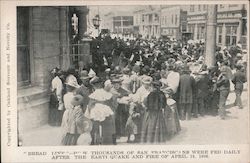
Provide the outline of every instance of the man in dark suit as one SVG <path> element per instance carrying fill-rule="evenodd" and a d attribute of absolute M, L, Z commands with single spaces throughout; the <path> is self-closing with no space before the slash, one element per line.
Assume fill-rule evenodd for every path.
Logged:
<path fill-rule="evenodd" d="M 193 77 L 191 76 L 190 75 L 190 70 L 188 66 L 186 65 L 185 65 L 182 71 L 182 75 L 180 76 L 179 89 L 179 102 L 181 111 L 181 120 L 185 120 L 185 119 L 189 120 L 191 119 L 191 115 L 193 99 L 193 90 L 195 85 L 195 81 Z"/>

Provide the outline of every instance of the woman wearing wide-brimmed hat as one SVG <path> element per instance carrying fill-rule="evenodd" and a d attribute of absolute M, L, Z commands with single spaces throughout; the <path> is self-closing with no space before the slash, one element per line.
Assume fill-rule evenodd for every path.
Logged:
<path fill-rule="evenodd" d="M 72 98 L 71 103 L 71 104 L 73 107 L 65 111 L 65 112 L 62 125 L 63 133 L 62 145 L 76 145 L 78 140 L 79 136 L 84 133 L 87 132 L 89 133 L 92 127 L 92 124 L 90 120 L 85 117 L 81 107 L 82 104 L 84 99 L 83 98 L 81 95 L 76 95 Z M 87 144 L 91 142 L 91 140 L 88 140 L 88 142 L 80 142 L 83 144 Z"/>
<path fill-rule="evenodd" d="M 101 144 L 106 145 L 110 145 L 115 143 L 114 138 L 115 131 L 114 110 L 115 106 L 117 105 L 112 94 L 103 89 L 103 81 L 98 77 L 94 77 L 94 78 L 90 80 L 90 82 L 93 86 L 95 91 L 91 94 L 89 96 L 90 99 L 87 110 L 86 109 L 85 116 L 88 118 L 93 122 L 93 128 L 91 133 L 92 139 L 92 145 L 99 145 Z"/>

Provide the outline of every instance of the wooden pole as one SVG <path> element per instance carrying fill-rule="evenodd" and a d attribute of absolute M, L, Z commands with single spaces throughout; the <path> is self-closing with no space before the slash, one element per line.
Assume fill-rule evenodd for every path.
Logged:
<path fill-rule="evenodd" d="M 205 63 L 208 67 L 213 66 L 214 66 L 215 62 L 216 43 L 216 36 L 217 18 L 217 5 L 208 5 L 207 19 L 207 23 L 206 28 L 207 26 L 206 35 L 206 44 L 205 59 Z"/>

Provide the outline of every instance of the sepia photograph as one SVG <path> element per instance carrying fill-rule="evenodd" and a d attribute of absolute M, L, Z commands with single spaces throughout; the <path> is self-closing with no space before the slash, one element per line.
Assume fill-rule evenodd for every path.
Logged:
<path fill-rule="evenodd" d="M 165 145 L 194 144 L 241 144 L 248 143 L 248 121 L 249 117 L 247 79 L 248 70 L 247 27 L 247 4 L 196 4 L 194 5 L 132 5 L 124 6 L 104 5 L 68 6 L 17 6 L 16 10 L 17 32 L 17 68 L 18 146 L 63 146 L 92 145 L 128 145 L 159 144 Z"/>

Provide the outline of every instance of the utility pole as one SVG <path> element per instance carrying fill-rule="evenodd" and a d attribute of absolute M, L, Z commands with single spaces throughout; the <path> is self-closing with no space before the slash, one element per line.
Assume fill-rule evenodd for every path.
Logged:
<path fill-rule="evenodd" d="M 208 5 L 207 20 L 206 29 L 206 42 L 205 59 L 205 63 L 208 67 L 213 66 L 214 66 L 215 62 L 216 43 L 216 36 L 217 18 L 217 5 Z"/>

